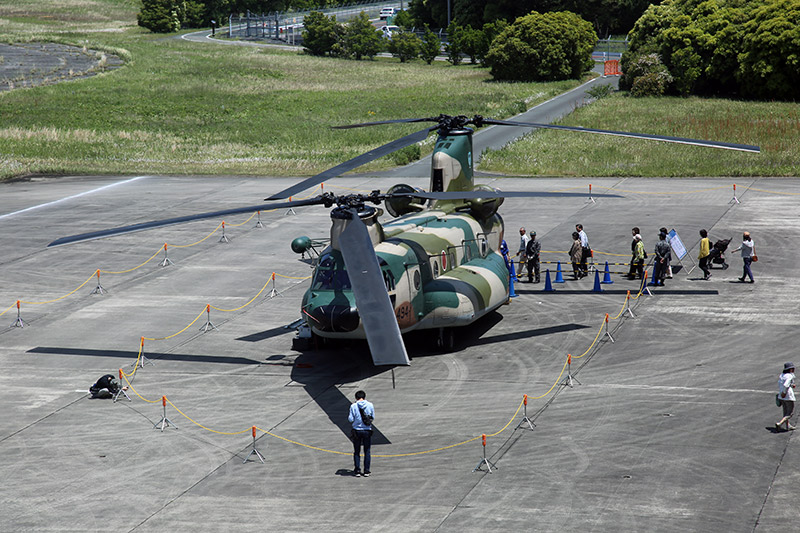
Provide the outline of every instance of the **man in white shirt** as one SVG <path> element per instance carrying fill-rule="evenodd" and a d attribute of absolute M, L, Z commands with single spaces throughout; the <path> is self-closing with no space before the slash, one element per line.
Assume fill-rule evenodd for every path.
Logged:
<path fill-rule="evenodd" d="M 582 253 L 579 271 L 580 271 L 582 277 L 588 276 L 588 271 L 587 260 L 591 255 L 591 250 L 589 244 L 588 237 L 583 228 L 582 224 L 576 224 L 576 231 L 578 232 L 581 245 L 582 249 Z"/>
<path fill-rule="evenodd" d="M 517 255 L 519 259 L 519 265 L 517 273 L 517 277 L 521 280 L 523 276 L 523 269 L 527 264 L 527 259 L 526 250 L 530 237 L 526 232 L 525 228 L 521 227 L 519 231 L 520 233 L 520 244 Z M 531 274 L 529 269 L 529 276 Z"/>
<path fill-rule="evenodd" d="M 795 365 L 791 362 L 784 363 L 784 370 L 779 379 L 779 397 L 784 416 L 779 422 L 775 424 L 776 430 L 781 431 L 781 426 L 785 423 L 787 431 L 796 429 L 795 426 L 790 425 L 789 421 L 793 414 L 795 401 L 795 396 L 794 392 L 795 384 Z"/>

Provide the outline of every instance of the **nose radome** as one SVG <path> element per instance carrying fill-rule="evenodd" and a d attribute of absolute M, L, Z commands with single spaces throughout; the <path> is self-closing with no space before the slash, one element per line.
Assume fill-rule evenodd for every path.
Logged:
<path fill-rule="evenodd" d="M 360 319 L 357 309 L 344 305 L 322 305 L 311 309 L 309 313 L 315 321 L 314 324 L 316 328 L 322 331 L 335 332 L 348 332 L 353 331 L 358 327 Z"/>

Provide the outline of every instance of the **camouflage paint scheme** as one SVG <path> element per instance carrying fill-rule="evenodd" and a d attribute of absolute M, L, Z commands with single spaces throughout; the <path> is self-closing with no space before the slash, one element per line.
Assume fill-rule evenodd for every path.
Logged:
<path fill-rule="evenodd" d="M 466 326 L 509 300 L 509 274 L 499 249 L 503 239 L 504 225 L 496 210 L 503 199 L 488 201 L 438 200 L 416 212 L 404 215 L 382 226 L 375 220 L 368 225 L 401 333 L 419 329 Z M 335 234 L 332 229 L 332 245 L 323 252 L 313 277 L 311 288 L 305 293 L 302 303 L 303 316 L 315 334 L 332 338 L 367 338 L 362 324 L 357 315 L 356 306 L 346 273 L 342 254 L 337 250 Z M 433 158 L 430 190 L 461 191 L 475 191 L 472 176 L 472 147 L 471 130 L 465 129 L 437 139 Z M 322 315 L 326 313 L 326 325 L 322 324 Z"/>

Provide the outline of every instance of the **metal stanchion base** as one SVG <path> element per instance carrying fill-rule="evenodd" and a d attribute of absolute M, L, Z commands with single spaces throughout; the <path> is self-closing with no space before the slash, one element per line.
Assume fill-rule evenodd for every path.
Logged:
<path fill-rule="evenodd" d="M 514 430 L 518 429 L 523 428 L 524 425 L 527 424 L 529 429 L 532 430 L 536 427 L 535 423 L 527 416 L 526 415 Z"/>
<path fill-rule="evenodd" d="M 212 329 L 217 331 L 217 327 L 214 324 L 209 321 L 207 321 L 205 325 L 199 328 L 202 331 L 207 332 Z"/>
<path fill-rule="evenodd" d="M 273 288 L 268 294 L 267 297 L 272 298 L 276 297 L 277 296 L 282 296 L 277 290 Z"/>
<path fill-rule="evenodd" d="M 615 342 L 613 338 L 609 332 L 607 330 L 605 333 L 606 335 L 610 340 L 613 344 Z"/>
<path fill-rule="evenodd" d="M 160 264 L 160 266 L 164 267 L 175 264 L 168 258 L 164 258 L 164 259 Z"/>
<path fill-rule="evenodd" d="M 230 242 L 228 238 L 223 234 L 221 238 L 220 238 L 218 242 L 221 243 L 228 243 Z"/>
<path fill-rule="evenodd" d="M 92 290 L 90 294 L 99 294 L 101 295 L 106 293 L 107 291 L 98 283 L 94 290 Z"/>
<path fill-rule="evenodd" d="M 158 428 L 160 424 L 161 428 L 160 428 L 163 433 L 163 430 L 167 427 L 173 427 L 174 429 L 178 429 L 178 427 L 174 424 L 165 416 L 162 419 L 154 425 L 154 429 Z"/>
<path fill-rule="evenodd" d="M 294 209 L 290 207 L 287 211 L 286 214 L 287 215 L 296 215 L 296 213 Z"/>
<path fill-rule="evenodd" d="M 10 326 L 13 327 L 25 328 L 28 324 L 18 316 L 14 323 Z"/>
<path fill-rule="evenodd" d="M 255 226 L 253 227 L 258 228 L 262 228 L 264 227 L 261 221 L 262 220 L 258 220 Z"/>
<path fill-rule="evenodd" d="M 732 196 L 734 197 L 729 201 L 729 204 L 740 204 L 739 200 L 738 199 L 736 196 Z"/>
<path fill-rule="evenodd" d="M 131 364 L 131 366 L 136 367 L 138 364 L 140 368 L 144 368 L 144 365 L 147 364 L 154 366 L 154 363 L 143 355 L 142 355 L 140 359 Z"/>
<path fill-rule="evenodd" d="M 486 457 L 483 457 L 476 467 L 474 468 L 472 472 L 481 471 L 483 471 L 481 467 L 485 464 L 488 470 L 488 473 L 492 473 L 492 468 L 496 469 L 498 468 L 495 464 L 490 462 Z"/>
<path fill-rule="evenodd" d="M 568 374 L 563 383 L 566 386 L 573 388 L 573 382 L 579 384 L 577 385 L 582 385 L 582 383 L 578 380 L 569 374 Z"/>
<path fill-rule="evenodd" d="M 243 464 L 247 462 L 249 462 L 248 461 L 252 455 L 256 455 L 256 457 L 260 460 L 262 464 L 265 463 L 265 458 L 253 445 L 253 448 L 243 462 Z"/>
<path fill-rule="evenodd" d="M 129 402 L 132 401 L 130 397 L 124 389 L 120 389 L 113 397 L 113 402 L 116 403 L 120 396 L 123 395 Z"/>

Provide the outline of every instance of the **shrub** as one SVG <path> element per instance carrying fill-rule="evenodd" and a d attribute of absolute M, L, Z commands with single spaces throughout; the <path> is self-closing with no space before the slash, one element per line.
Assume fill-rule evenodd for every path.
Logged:
<path fill-rule="evenodd" d="M 319 56 L 331 53 L 338 37 L 337 25 L 335 15 L 328 17 L 321 12 L 313 11 L 304 17 L 304 30 L 302 34 L 303 39 L 304 49 L 308 54 Z"/>
<path fill-rule="evenodd" d="M 142 0 L 142 8 L 137 15 L 137 21 L 138 25 L 156 33 L 166 33 L 178 31 L 181 25 L 176 6 L 174 0 Z"/>
<path fill-rule="evenodd" d="M 426 30 L 422 40 L 420 51 L 420 56 L 429 66 L 440 52 L 441 48 L 441 42 L 439 38 L 430 28 L 426 27 Z"/>
<path fill-rule="evenodd" d="M 392 153 L 391 158 L 394 164 L 398 166 L 404 165 L 420 159 L 421 155 L 420 144 L 413 144 L 403 148 Z"/>
<path fill-rule="evenodd" d="M 388 45 L 388 50 L 391 54 L 400 59 L 401 64 L 411 59 L 415 59 L 419 56 L 422 45 L 422 40 L 416 34 L 408 32 L 397 32 L 393 34 L 392 39 Z"/>
<path fill-rule="evenodd" d="M 534 11 L 528 15 L 519 18 L 494 39 L 486 58 L 486 64 L 491 67 L 491 74 L 496 80 L 551 81 L 578 78 L 593 65 L 591 53 L 597 40 L 597 36 L 591 24 L 573 13 L 565 11 L 540 14 Z"/>
<path fill-rule="evenodd" d="M 401 28 L 406 30 L 410 30 L 414 26 L 414 22 L 413 18 L 410 13 L 406 10 L 402 10 L 395 15 L 393 19 L 393 23 Z"/>
<path fill-rule="evenodd" d="M 462 38 L 462 28 L 454 23 L 451 23 L 447 29 L 447 43 L 445 46 L 445 51 L 447 55 L 447 59 L 452 65 L 456 66 L 460 64 L 462 60 L 463 47 Z"/>
<path fill-rule="evenodd" d="M 625 75 L 627 80 L 630 80 L 630 91 L 633 96 L 661 96 L 665 94 L 669 86 L 673 80 L 667 69 L 663 64 L 659 55 L 654 53 L 649 54 L 643 54 L 635 58 L 629 65 Z"/>
<path fill-rule="evenodd" d="M 373 26 L 366 13 L 363 11 L 344 27 L 344 32 L 340 43 L 342 47 L 343 54 L 348 57 L 352 57 L 360 61 L 364 56 L 372 59 L 377 53 L 381 51 L 383 44 L 380 32 Z"/>

